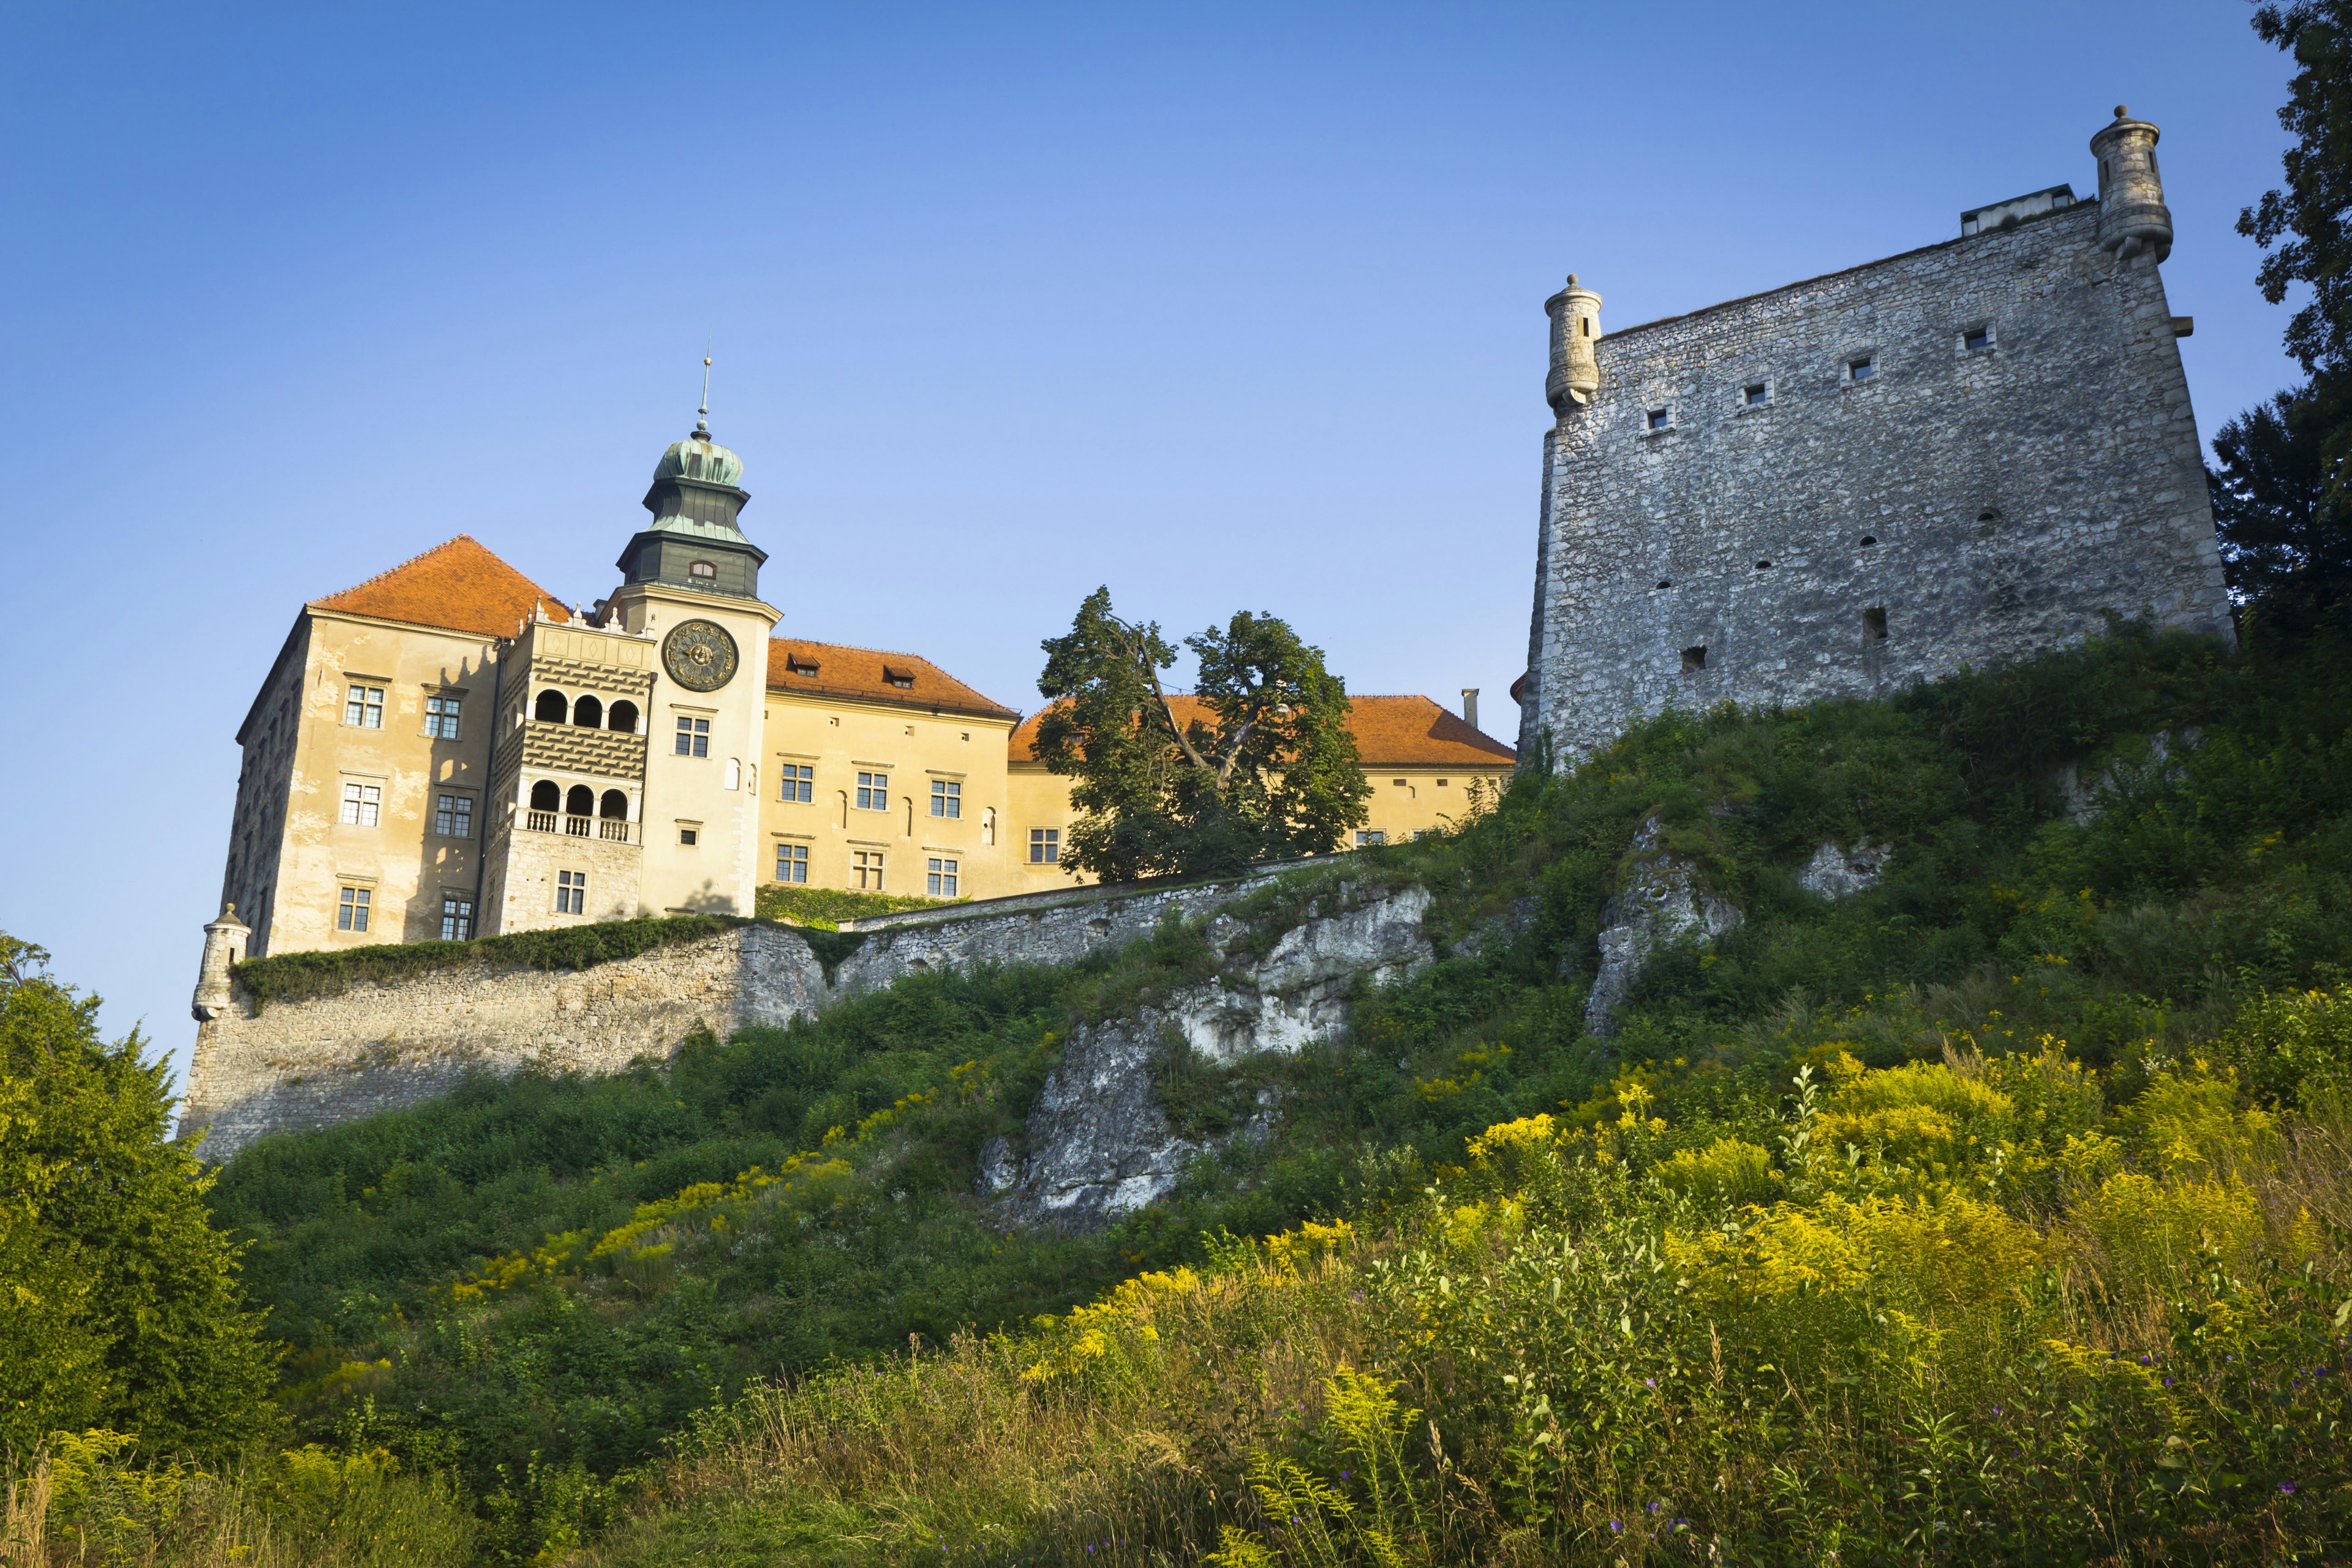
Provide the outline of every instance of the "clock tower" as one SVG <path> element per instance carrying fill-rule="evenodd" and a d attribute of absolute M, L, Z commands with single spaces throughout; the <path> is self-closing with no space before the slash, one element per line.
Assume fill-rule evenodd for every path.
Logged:
<path fill-rule="evenodd" d="M 648 641 L 657 649 L 648 701 L 639 901 L 645 912 L 751 913 L 759 868 L 760 783 L 768 642 L 780 613 L 758 598 L 758 572 L 767 556 L 740 532 L 741 461 L 698 420 L 694 432 L 664 452 L 643 502 L 654 520 L 630 540 L 617 562 L 624 582 L 600 607 L 599 623 Z"/>

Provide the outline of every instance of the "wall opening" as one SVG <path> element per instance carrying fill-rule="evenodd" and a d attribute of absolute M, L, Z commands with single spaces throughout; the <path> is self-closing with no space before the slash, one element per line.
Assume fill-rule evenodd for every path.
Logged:
<path fill-rule="evenodd" d="M 1685 674 L 1702 671 L 1706 668 L 1707 648 L 1703 645 L 1683 648 L 1681 655 L 1681 671 Z"/>
<path fill-rule="evenodd" d="M 615 701 L 609 710 L 607 715 L 607 727 L 613 731 L 627 733 L 635 733 L 638 726 L 639 714 L 636 705 L 625 700 Z"/>
<path fill-rule="evenodd" d="M 1647 427 L 1651 430 L 1662 430 L 1667 428 L 1669 424 L 1669 411 L 1664 408 L 1656 408 L 1649 411 L 1647 415 Z"/>
<path fill-rule="evenodd" d="M 1874 547 L 1878 543 L 1874 534 L 1864 534 L 1859 541 L 1859 545 L 1865 548 Z"/>
<path fill-rule="evenodd" d="M 1753 384 L 1743 388 L 1743 403 L 1748 406 L 1760 405 L 1767 401 L 1769 394 L 1768 384 Z"/>
<path fill-rule="evenodd" d="M 1998 521 L 2000 517 L 1999 510 L 1992 508 L 1987 508 L 1980 510 L 1977 518 L 1978 522 L 1990 522 Z"/>
<path fill-rule="evenodd" d="M 530 797 L 530 810 L 551 813 L 560 809 L 562 793 L 560 786 L 551 781 L 540 781 L 532 785 Z"/>
<path fill-rule="evenodd" d="M 1861 356 L 1848 362 L 1849 380 L 1858 382 L 1869 379 L 1874 374 L 1874 360 L 1869 356 Z"/>
<path fill-rule="evenodd" d="M 1755 564 L 1755 571 L 1765 571 L 1772 569 L 1774 563 L 1769 559 L 1759 559 Z"/>
<path fill-rule="evenodd" d="M 1672 585 L 1671 580 L 1663 578 L 1655 583 L 1655 588 L 1659 590 L 1670 589 Z"/>
<path fill-rule="evenodd" d="M 602 728 L 604 717 L 603 703 L 598 697 L 584 694 L 575 700 L 572 709 L 572 722 L 576 725 L 591 728 Z"/>
<path fill-rule="evenodd" d="M 614 820 L 625 820 L 628 815 L 628 800 L 625 792 L 615 789 L 610 789 L 604 792 L 600 799 L 598 815 L 604 819 Z"/>
<path fill-rule="evenodd" d="M 1874 642 L 1885 640 L 1888 636 L 1886 613 L 1884 607 L 1870 607 L 1863 611 L 1863 627 L 1865 641 Z"/>
<path fill-rule="evenodd" d="M 539 721 L 560 723 L 566 721 L 571 706 L 562 691 L 549 688 L 541 693 L 535 702 L 535 716 Z"/>

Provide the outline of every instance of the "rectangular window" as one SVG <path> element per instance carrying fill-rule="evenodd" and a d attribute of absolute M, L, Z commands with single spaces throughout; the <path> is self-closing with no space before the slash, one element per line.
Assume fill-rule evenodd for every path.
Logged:
<path fill-rule="evenodd" d="M 780 800 L 786 802 L 812 803 L 814 765 L 785 763 L 780 766 L 781 783 Z"/>
<path fill-rule="evenodd" d="M 931 858 L 927 860 L 926 891 L 929 897 L 950 899 L 958 897 L 958 861 L 953 858 Z"/>
<path fill-rule="evenodd" d="M 961 782 L 933 779 L 930 785 L 930 815 L 934 817 L 961 818 Z"/>
<path fill-rule="evenodd" d="M 1707 650 L 1704 645 L 1683 648 L 1681 656 L 1681 667 L 1684 673 L 1702 672 L 1706 667 Z"/>
<path fill-rule="evenodd" d="M 337 930 L 364 933 L 368 931 L 371 899 L 371 889 L 346 886 L 340 889 Z"/>
<path fill-rule="evenodd" d="M 1769 394 L 1769 384 L 1752 384 L 1743 389 L 1743 401 L 1746 405 L 1752 406 L 1763 405 L 1767 401 Z"/>
<path fill-rule="evenodd" d="M 1669 426 L 1669 412 L 1665 407 L 1650 410 L 1647 416 L 1647 427 L 1652 430 L 1662 430 Z"/>
<path fill-rule="evenodd" d="M 1864 634 L 1866 641 L 1885 641 L 1888 636 L 1886 611 L 1882 607 L 1874 607 L 1864 610 Z"/>
<path fill-rule="evenodd" d="M 696 847 L 698 843 L 698 829 L 691 826 L 682 826 L 679 830 L 678 841 L 681 847 Z"/>
<path fill-rule="evenodd" d="M 808 880 L 807 845 L 779 843 L 776 847 L 775 880 L 782 883 L 804 883 Z"/>
<path fill-rule="evenodd" d="M 442 794 L 437 796 L 435 817 L 435 831 L 437 836 L 451 837 L 469 837 L 472 805 L 469 797 L 457 795 Z"/>
<path fill-rule="evenodd" d="M 878 892 L 884 890 L 884 852 L 877 850 L 858 850 L 854 852 L 853 874 L 856 889 Z"/>
<path fill-rule="evenodd" d="M 709 756 L 709 720 L 681 717 L 677 720 L 675 755 L 703 757 Z"/>
<path fill-rule="evenodd" d="M 450 741 L 458 739 L 461 700 L 454 697 L 427 697 L 425 703 L 425 734 L 431 738 Z"/>
<path fill-rule="evenodd" d="M 586 872 L 564 870 L 559 871 L 555 913 L 584 914 L 587 880 Z"/>
<path fill-rule="evenodd" d="M 381 786 L 351 783 L 343 784 L 341 818 L 343 824 L 375 827 L 380 823 Z"/>
<path fill-rule="evenodd" d="M 1385 845 L 1385 830 L 1369 829 L 1356 831 L 1355 842 L 1357 848 Z"/>
<path fill-rule="evenodd" d="M 1850 380 L 1857 382 L 1869 379 L 1874 374 L 1874 360 L 1869 356 L 1862 356 L 1850 361 L 1848 366 Z"/>
<path fill-rule="evenodd" d="M 1030 831 L 1029 858 L 1031 863 L 1045 864 L 1057 864 L 1059 857 L 1059 829 L 1055 827 L 1037 827 Z"/>
<path fill-rule="evenodd" d="M 857 775 L 856 804 L 857 808 L 879 811 L 887 811 L 888 778 L 887 773 L 861 772 Z"/>
<path fill-rule="evenodd" d="M 444 894 L 440 937 L 446 941 L 468 941 L 473 933 L 473 905 L 469 898 L 456 894 Z"/>
<path fill-rule="evenodd" d="M 348 689 L 344 721 L 348 726 L 378 729 L 382 728 L 383 710 L 383 689 L 352 684 Z"/>
<path fill-rule="evenodd" d="M 1963 347 L 1968 352 L 1978 352 L 1990 347 L 1991 338 L 1989 327 L 1969 328 L 1963 335 Z"/>

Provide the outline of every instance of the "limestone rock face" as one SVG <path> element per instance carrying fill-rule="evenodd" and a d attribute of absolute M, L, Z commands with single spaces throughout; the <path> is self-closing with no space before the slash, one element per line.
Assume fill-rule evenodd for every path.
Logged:
<path fill-rule="evenodd" d="M 1171 1192 L 1189 1163 L 1216 1143 L 1179 1136 L 1154 1095 L 1154 1074 L 1180 1045 L 1208 1064 L 1228 1064 L 1258 1053 L 1294 1054 L 1345 1026 L 1349 996 L 1360 976 L 1385 984 L 1423 968 L 1435 956 L 1424 926 L 1431 896 L 1418 886 L 1359 897 L 1344 885 L 1317 900 L 1307 921 L 1285 932 L 1263 958 L 1239 957 L 1213 979 L 1176 994 L 1166 1005 L 1075 1031 L 1030 1113 L 1017 1149 L 1013 1140 L 995 1139 L 981 1152 L 981 1191 L 996 1198 L 998 1220 L 1008 1226 L 1048 1226 L 1077 1234 L 1096 1231 Z M 1221 954 L 1231 952 L 1248 926 L 1222 915 L 1209 928 L 1212 943 Z M 1227 1139 L 1262 1137 L 1272 1128 L 1276 1108 L 1263 1097 L 1256 1113 Z"/>
<path fill-rule="evenodd" d="M 1864 840 L 1848 849 L 1828 841 L 1822 844 L 1798 875 L 1800 885 L 1818 896 L 1832 901 L 1853 896 L 1875 885 L 1882 876 L 1887 850 Z"/>
<path fill-rule="evenodd" d="M 1637 867 L 1621 894 L 1606 908 L 1599 938 L 1601 963 L 1587 1004 L 1585 1021 L 1588 1033 L 1604 1038 L 1615 1033 L 1614 1014 L 1649 956 L 1659 947 L 1688 935 L 1711 940 L 1729 932 L 1741 921 L 1741 911 L 1701 887 L 1694 866 L 1664 849 L 1662 826 L 1655 816 L 1644 821 L 1632 846 Z"/>

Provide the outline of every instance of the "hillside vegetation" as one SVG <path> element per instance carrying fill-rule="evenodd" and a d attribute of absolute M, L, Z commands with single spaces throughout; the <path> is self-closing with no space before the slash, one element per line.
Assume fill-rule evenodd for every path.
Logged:
<path fill-rule="evenodd" d="M 2125 631 L 2095 645 L 1880 701 L 1660 718 L 1566 775 L 1524 774 L 1496 807 L 1446 837 L 1343 858 L 1255 900 L 1261 941 L 1302 918 L 1315 877 L 1423 880 L 1447 958 L 1412 982 L 1362 997 L 1348 1037 L 1227 1071 L 1171 1060 L 1161 1098 L 1183 1125 L 1213 1131 L 1277 1089 L 1280 1133 L 1202 1163 L 1175 1198 L 1096 1238 L 996 1233 L 973 1191 L 980 1144 L 1018 1123 L 1066 1032 L 1205 974 L 1207 942 L 1181 926 L 1076 967 L 918 976 L 787 1030 L 754 1030 L 614 1079 L 482 1081 L 434 1106 L 256 1145 L 226 1166 L 211 1201 L 249 1247 L 246 1280 L 292 1348 L 282 1399 L 308 1436 L 456 1475 L 478 1500 L 491 1555 L 762 1561 L 1173 1561 L 1222 1545 L 1230 1562 L 1382 1560 L 1364 1530 L 1386 1530 L 1404 1559 L 1471 1560 L 1646 1542 L 1653 1552 L 1936 1554 L 1964 1541 L 2253 1561 L 2343 1528 L 2345 1350 L 2344 966 L 2352 963 L 2352 661 L 2332 643 L 2274 658 Z M 1637 828 L 1654 813 L 1667 844 L 1748 915 L 1733 935 L 1654 959 L 1606 1042 L 1582 1029 L 1596 935 Z M 1838 904 L 1802 890 L 1795 872 L 1823 841 L 1891 847 L 1881 884 Z M 2069 815 L 2068 782 L 2106 781 L 2097 811 Z"/>
<path fill-rule="evenodd" d="M 2322 1560 L 2349 1537 L 2347 1061 L 2352 1061 L 2352 657 L 2331 639 L 2249 654 L 2123 629 L 2100 643 L 1879 701 L 1660 718 L 1567 773 L 1531 771 L 1456 832 L 1294 873 L 1234 910 L 1261 953 L 1335 880 L 1428 887 L 1441 960 L 1409 982 L 1360 994 L 1344 1037 L 1223 1068 L 1171 1054 L 1157 1093 L 1180 1128 L 1230 1132 L 1276 1095 L 1276 1132 L 1201 1161 L 1173 1197 L 1096 1237 L 999 1232 L 975 1191 L 980 1147 L 1019 1124 L 1071 1031 L 1198 983 L 1220 963 L 1204 932 L 1178 923 L 1078 965 L 917 975 L 788 1029 L 753 1030 L 615 1077 L 488 1079 L 415 1110 L 256 1143 L 223 1168 L 205 1201 L 244 1248 L 243 1287 L 284 1347 L 275 1432 L 226 1459 L 101 1429 L 52 1441 L 10 1495 L 0 1540 L 47 1529 L 47 1552 L 162 1562 L 644 1563 L 1342 1562 Z M 1584 1030 L 1598 933 L 1644 823 L 1746 920 L 1718 942 L 1668 947 L 1649 963 L 1606 1040 Z M 1881 882 L 1837 903 L 1804 890 L 1797 872 L 1824 842 L 1886 849 Z"/>

